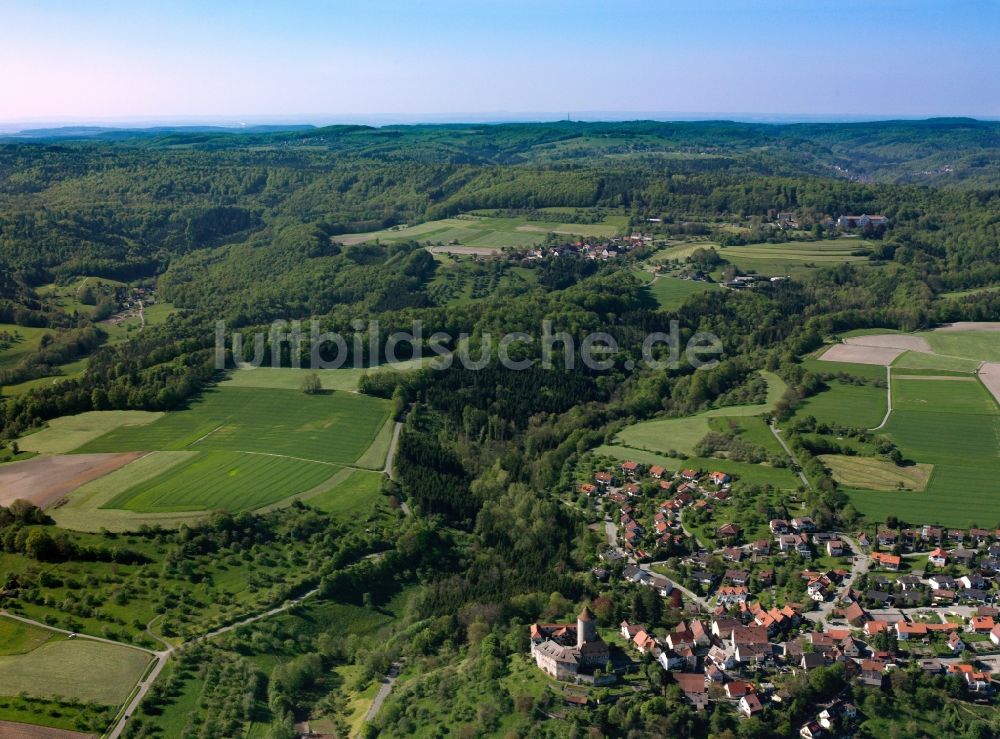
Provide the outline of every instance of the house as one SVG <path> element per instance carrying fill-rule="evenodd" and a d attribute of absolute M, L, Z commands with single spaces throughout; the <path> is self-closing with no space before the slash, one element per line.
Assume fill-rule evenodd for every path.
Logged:
<path fill-rule="evenodd" d="M 883 608 L 891 605 L 894 599 L 892 594 L 877 590 L 867 590 L 863 596 L 865 601 L 870 605 Z"/>
<path fill-rule="evenodd" d="M 799 734 L 802 739 L 819 739 L 827 734 L 817 721 L 810 721 L 803 725 L 800 730 Z"/>
<path fill-rule="evenodd" d="M 770 553 L 770 542 L 764 538 L 753 542 L 752 547 L 753 553 L 758 556 L 768 556 Z"/>
<path fill-rule="evenodd" d="M 959 636 L 957 632 L 951 632 L 948 638 L 948 646 L 952 652 L 957 654 L 963 652 L 966 646 Z"/>
<path fill-rule="evenodd" d="M 834 557 L 838 557 L 843 555 L 844 550 L 842 542 L 840 540 L 834 539 L 826 542 L 826 548 L 828 556 Z"/>
<path fill-rule="evenodd" d="M 754 665 L 759 665 L 765 662 L 773 656 L 773 649 L 769 643 L 758 644 L 750 643 L 743 643 L 736 646 L 734 651 L 734 655 L 737 662 L 741 664 Z"/>
<path fill-rule="evenodd" d="M 644 631 L 644 626 L 640 624 L 630 624 L 627 620 L 620 623 L 620 632 L 623 638 L 631 641 L 639 631 Z"/>
<path fill-rule="evenodd" d="M 738 706 L 739 712 L 749 718 L 763 711 L 764 707 L 757 695 L 753 693 L 749 693 L 740 698 Z"/>
<path fill-rule="evenodd" d="M 826 665 L 826 660 L 822 654 L 817 652 L 807 652 L 803 653 L 799 662 L 801 669 L 807 672 Z"/>
<path fill-rule="evenodd" d="M 976 555 L 975 551 L 962 548 L 957 548 L 952 551 L 950 555 L 951 560 L 956 563 L 962 565 L 970 565 L 974 559 Z"/>
<path fill-rule="evenodd" d="M 739 536 L 741 532 L 740 527 L 732 523 L 726 523 L 719 527 L 718 532 L 719 536 L 723 538 L 727 538 L 731 539 Z"/>
<path fill-rule="evenodd" d="M 636 497 L 642 495 L 642 490 L 641 486 L 637 483 L 630 483 L 623 488 L 623 492 L 630 497 Z"/>
<path fill-rule="evenodd" d="M 957 581 L 951 576 L 940 574 L 934 574 L 927 578 L 928 585 L 934 590 L 952 590 L 957 586 Z"/>
<path fill-rule="evenodd" d="M 904 591 L 910 591 L 923 588 L 924 584 L 921 578 L 915 575 L 903 575 L 898 578 L 896 582 Z"/>
<path fill-rule="evenodd" d="M 934 541 L 938 542 L 942 540 L 943 536 L 943 531 L 940 527 L 936 527 L 928 525 L 924 525 L 921 530 L 921 537 L 926 541 Z"/>
<path fill-rule="evenodd" d="M 839 216 L 836 222 L 837 227 L 848 230 L 861 229 L 868 229 L 883 228 L 888 225 L 888 218 L 881 215 L 871 215 L 863 214 L 861 215 L 843 215 Z"/>
<path fill-rule="evenodd" d="M 621 462 L 620 468 L 623 475 L 631 477 L 637 474 L 640 469 L 639 463 L 631 460 Z"/>
<path fill-rule="evenodd" d="M 659 647 L 659 645 L 655 638 L 644 629 L 640 629 L 632 639 L 633 644 L 640 653 L 643 654 L 650 652 Z"/>
<path fill-rule="evenodd" d="M 910 622 L 901 620 L 897 622 L 895 626 L 896 630 L 897 638 L 902 641 L 908 641 L 911 637 L 922 638 L 926 637 L 928 633 L 927 624 Z"/>
<path fill-rule="evenodd" d="M 728 474 L 718 471 L 714 471 L 709 474 L 709 479 L 711 483 L 720 486 L 724 485 L 729 483 L 731 478 Z"/>
<path fill-rule="evenodd" d="M 853 626 L 861 626 L 868 618 L 867 614 L 861 606 L 856 602 L 852 602 L 850 605 L 843 609 L 842 613 L 845 620 Z"/>
<path fill-rule="evenodd" d="M 862 660 L 860 667 L 859 677 L 862 683 L 869 686 L 878 688 L 882 687 L 883 677 L 884 663 L 873 660 Z"/>
<path fill-rule="evenodd" d="M 764 627 L 750 626 L 735 626 L 729 636 L 730 643 L 733 648 L 739 645 L 753 644 L 758 645 L 764 645 L 768 644 L 768 636 L 767 631 Z"/>
<path fill-rule="evenodd" d="M 791 527 L 798 532 L 810 532 L 814 531 L 816 527 L 814 521 L 809 517 L 799 517 L 791 519 Z"/>
<path fill-rule="evenodd" d="M 1000 625 L 995 625 L 990 632 L 989 637 L 990 641 L 995 645 L 1000 646 Z"/>
<path fill-rule="evenodd" d="M 888 621 L 882 620 L 870 620 L 865 623 L 863 628 L 864 632 L 867 636 L 872 637 L 888 629 L 890 625 Z"/>
<path fill-rule="evenodd" d="M 891 548 L 896 545 L 898 538 L 896 532 L 889 530 L 883 530 L 878 532 L 877 537 L 877 541 L 879 546 Z"/>
<path fill-rule="evenodd" d="M 727 683 L 724 687 L 724 691 L 729 699 L 735 699 L 740 698 L 748 694 L 753 692 L 753 685 L 748 682 L 740 680 L 734 680 Z"/>
<path fill-rule="evenodd" d="M 823 728 L 832 730 L 839 724 L 849 723 L 855 719 L 857 714 L 857 708 L 851 703 L 837 700 L 819 713 L 818 719 Z"/>
<path fill-rule="evenodd" d="M 735 665 L 735 660 L 733 654 L 720 646 L 712 646 L 709 651 L 706 659 L 720 670 L 731 670 Z"/>
<path fill-rule="evenodd" d="M 787 521 L 782 519 L 774 519 L 769 522 L 769 527 L 773 535 L 783 534 L 787 533 L 789 529 L 789 525 Z"/>
<path fill-rule="evenodd" d="M 872 562 L 888 570 L 895 571 L 899 570 L 901 563 L 901 557 L 897 555 L 887 554 L 879 552 L 875 552 L 871 554 Z"/>
<path fill-rule="evenodd" d="M 589 496 L 595 493 L 597 489 L 595 485 L 589 483 L 585 483 L 580 486 L 580 491 L 585 494 Z"/>
<path fill-rule="evenodd" d="M 665 467 L 654 465 L 649 468 L 648 472 L 651 477 L 658 480 L 662 478 L 666 472 Z"/>
<path fill-rule="evenodd" d="M 602 471 L 594 474 L 594 479 L 597 484 L 602 487 L 610 487 L 615 481 L 614 477 L 610 472 Z"/>
<path fill-rule="evenodd" d="M 748 589 L 743 586 L 724 586 L 719 588 L 717 595 L 717 600 L 720 605 L 731 605 L 739 603 L 744 603 L 749 599 L 750 595 Z"/>
<path fill-rule="evenodd" d="M 724 575 L 723 581 L 729 584 L 737 586 L 744 586 L 749 584 L 750 578 L 749 572 L 741 570 L 727 570 Z"/>
<path fill-rule="evenodd" d="M 691 700 L 693 696 L 707 694 L 706 678 L 704 674 L 672 673 L 674 681 L 677 682 L 686 698 Z"/>
<path fill-rule="evenodd" d="M 957 582 L 962 588 L 969 589 L 977 589 L 984 590 L 988 587 L 988 583 L 982 576 L 975 573 L 964 575 L 958 578 Z"/>
<path fill-rule="evenodd" d="M 671 648 L 667 648 L 660 651 L 657 657 L 657 661 L 665 671 L 669 671 L 677 669 L 683 669 L 687 661 Z"/>
<path fill-rule="evenodd" d="M 990 634 L 996 628 L 996 623 L 993 617 L 987 616 L 975 616 L 970 619 L 970 631 L 979 634 Z"/>
<path fill-rule="evenodd" d="M 928 556 L 928 563 L 937 567 L 944 567 L 947 563 L 947 552 L 939 548 L 935 548 Z"/>
<path fill-rule="evenodd" d="M 691 481 L 697 480 L 698 476 L 697 470 L 691 469 L 686 469 L 681 471 L 680 475 L 684 480 Z"/>

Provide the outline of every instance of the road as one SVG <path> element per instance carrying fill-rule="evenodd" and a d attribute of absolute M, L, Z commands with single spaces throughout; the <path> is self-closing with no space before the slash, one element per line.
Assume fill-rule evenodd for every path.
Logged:
<path fill-rule="evenodd" d="M 877 431 L 882 429 L 887 424 L 893 409 L 892 402 L 891 367 L 887 365 L 886 368 L 887 390 L 887 411 L 881 423 L 877 426 L 868 430 L 873 431 Z"/>
<path fill-rule="evenodd" d="M 401 666 L 400 662 L 394 662 L 390 668 L 389 672 L 382 681 L 375 697 L 365 717 L 364 722 L 371 722 L 377 715 L 383 704 L 390 694 L 395 683 Z"/>
<path fill-rule="evenodd" d="M 714 610 L 707 599 L 698 595 L 676 582 L 673 578 L 668 578 L 673 585 L 673 587 L 679 591 L 689 600 L 698 604 L 701 609 L 708 611 Z M 654 562 L 639 565 L 641 569 L 648 571 L 654 566 L 666 565 L 665 561 L 660 562 Z"/>
<path fill-rule="evenodd" d="M 786 443 L 778 430 L 774 425 L 773 421 L 769 420 L 768 425 L 773 435 L 782 447 L 789 458 L 795 466 L 799 468 L 798 475 L 801 480 L 806 487 L 813 488 L 811 483 L 801 470 L 801 466 L 796 457 Z"/>
<path fill-rule="evenodd" d="M 403 426 L 403 422 L 396 422 L 388 451 L 387 452 L 385 464 L 383 470 L 383 474 L 389 477 L 390 479 L 395 480 L 393 469 L 393 465 L 399 438 Z M 411 509 L 406 501 L 400 501 L 400 507 L 406 517 L 411 515 Z"/>
<path fill-rule="evenodd" d="M 851 571 L 844 579 L 833 598 L 822 602 L 817 610 L 805 612 L 803 616 L 810 621 L 821 622 L 830 617 L 840 601 L 847 595 L 855 581 L 868 572 L 871 563 L 870 556 L 862 552 L 859 542 L 842 532 L 833 532 L 843 541 L 847 542 L 855 553 L 851 566 Z"/>

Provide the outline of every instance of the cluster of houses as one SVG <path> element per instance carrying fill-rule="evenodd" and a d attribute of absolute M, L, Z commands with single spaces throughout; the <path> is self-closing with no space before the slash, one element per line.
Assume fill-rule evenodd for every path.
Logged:
<path fill-rule="evenodd" d="M 604 261 L 617 258 L 652 241 L 652 236 L 636 233 L 626 237 L 620 237 L 604 240 L 582 240 L 566 244 L 546 247 L 542 246 L 523 250 L 516 250 L 509 252 L 508 259 L 515 261 L 526 261 L 530 262 L 543 260 L 549 258 L 575 258 Z"/>
<path fill-rule="evenodd" d="M 845 214 L 839 216 L 835 219 L 829 218 L 821 224 L 830 231 L 834 227 L 844 230 L 862 230 L 888 227 L 888 218 L 882 215 L 871 215 L 867 214 L 855 215 Z M 778 212 L 775 216 L 775 222 L 783 229 L 797 229 L 800 225 L 798 215 L 792 211 Z"/>

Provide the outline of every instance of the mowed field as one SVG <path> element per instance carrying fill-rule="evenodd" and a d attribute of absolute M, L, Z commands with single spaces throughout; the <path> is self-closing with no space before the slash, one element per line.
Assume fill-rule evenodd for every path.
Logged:
<path fill-rule="evenodd" d="M 877 426 L 883 419 L 887 406 L 887 389 L 869 384 L 855 385 L 832 380 L 828 384 L 828 389 L 806 399 L 796 408 L 793 418 L 797 420 L 811 415 L 821 423 L 834 424 L 851 427 L 871 428 Z M 884 378 L 884 369 L 878 368 L 880 373 Z"/>
<path fill-rule="evenodd" d="M 94 701 L 103 705 L 116 706 L 124 701 L 150 662 L 152 657 L 146 652 L 129 647 L 94 641 L 83 637 L 69 639 L 65 635 L 25 624 L 28 636 L 19 636 L 18 646 L 24 650 L 13 654 L 0 647 L 0 696 L 15 696 L 22 692 L 35 697 L 53 698 L 58 696 L 86 701 Z M 0 634 L 11 633 L 21 627 L 11 625 L 12 619 L 0 616 Z"/>
<path fill-rule="evenodd" d="M 660 276 L 648 285 L 648 289 L 661 308 L 670 310 L 679 308 L 690 296 L 711 290 L 717 290 L 721 289 L 717 284 L 700 281 L 688 280 L 666 276 Z"/>
<path fill-rule="evenodd" d="M 990 527 L 1000 522 L 1000 497 L 996 493 L 995 482 L 1000 476 L 1000 412 L 995 401 L 978 381 L 938 379 L 897 379 L 893 383 L 894 410 L 885 431 L 897 444 L 905 457 L 921 463 L 933 464 L 934 468 L 924 492 L 881 492 L 854 490 L 848 491 L 852 502 L 861 513 L 875 520 L 882 520 L 888 515 L 896 515 L 914 523 L 936 523 L 947 526 L 966 527 L 973 522 Z"/>
<path fill-rule="evenodd" d="M 378 240 L 384 242 L 416 241 L 431 244 L 458 244 L 463 246 L 497 250 L 507 247 L 526 247 L 542 244 L 549 233 L 569 236 L 588 237 L 613 237 L 627 225 L 627 216 L 614 214 L 605 216 L 599 224 L 580 224 L 560 222 L 560 209 L 547 209 L 553 220 L 532 220 L 522 217 L 501 217 L 478 213 L 472 213 L 457 217 L 438 220 L 415 225 L 359 234 L 350 234 L 334 237 L 346 246 Z"/>
<path fill-rule="evenodd" d="M 79 447 L 76 452 L 176 450 L 257 452 L 323 462 L 353 464 L 371 445 L 388 419 L 389 402 L 376 398 L 343 392 L 307 395 L 299 391 L 228 386 L 209 390 L 183 410 L 169 413 L 149 425 L 113 430 Z"/>
<path fill-rule="evenodd" d="M 773 275 L 782 275 L 800 273 L 812 265 L 824 267 L 842 263 L 866 263 L 869 259 L 865 256 L 854 256 L 852 252 L 870 247 L 871 243 L 858 239 L 837 239 L 839 240 L 811 242 L 789 242 L 781 244 L 760 244 L 726 247 L 720 251 L 721 256 L 744 271 Z"/>

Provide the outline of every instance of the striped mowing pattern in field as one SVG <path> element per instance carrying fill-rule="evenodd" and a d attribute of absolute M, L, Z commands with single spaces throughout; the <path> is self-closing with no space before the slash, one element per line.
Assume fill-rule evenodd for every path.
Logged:
<path fill-rule="evenodd" d="M 230 452 L 208 452 L 195 455 L 172 466 L 160 474 L 117 495 L 101 507 L 142 512 L 176 512 L 221 509 L 232 511 L 252 510 L 313 488 L 341 469 L 333 465 L 265 455 Z"/>

